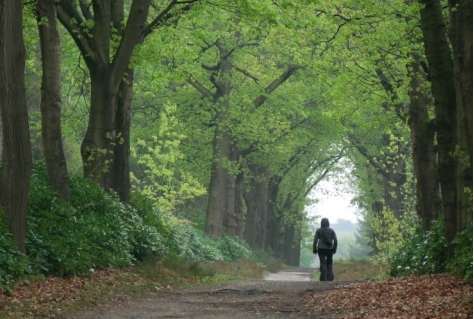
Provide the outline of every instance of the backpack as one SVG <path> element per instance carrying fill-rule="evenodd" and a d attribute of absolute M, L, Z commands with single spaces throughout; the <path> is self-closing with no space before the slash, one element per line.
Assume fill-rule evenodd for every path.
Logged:
<path fill-rule="evenodd" d="M 326 245 L 330 246 L 332 245 L 332 241 L 329 240 L 326 235 L 324 231 L 322 229 L 321 232 L 323 235 L 323 240 Z"/>

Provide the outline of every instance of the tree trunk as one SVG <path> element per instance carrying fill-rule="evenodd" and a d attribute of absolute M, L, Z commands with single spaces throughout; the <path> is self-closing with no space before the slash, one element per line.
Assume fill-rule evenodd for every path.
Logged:
<path fill-rule="evenodd" d="M 282 255 L 282 259 L 286 264 L 291 265 L 291 257 L 292 247 L 294 236 L 294 227 L 291 225 L 285 225 L 284 228 L 283 240 Z"/>
<path fill-rule="evenodd" d="M 264 249 L 272 252 L 274 257 L 282 260 L 283 256 L 284 228 L 282 216 L 278 210 L 276 205 L 277 201 L 279 188 L 278 183 L 280 182 L 270 181 L 269 186 L 269 195 L 270 199 L 268 202 L 268 215 L 267 230 L 267 234 L 264 245 Z"/>
<path fill-rule="evenodd" d="M 224 227 L 228 235 L 241 239 L 243 238 L 243 196 L 244 188 L 243 181 L 244 175 L 240 167 L 239 158 L 239 152 L 236 147 L 235 143 L 231 143 L 230 155 L 229 158 L 231 165 L 236 165 L 235 169 L 239 170 L 236 175 L 228 172 L 227 183 L 227 192 L 226 199 L 227 207 L 225 210 L 226 216 L 224 216 Z"/>
<path fill-rule="evenodd" d="M 114 144 L 116 140 L 116 122 L 117 98 L 118 92 L 110 92 L 110 76 L 105 66 L 97 65 L 93 68 L 89 68 L 91 79 L 91 101 L 89 119 L 89 124 L 85 136 L 81 145 L 81 152 L 84 169 L 84 177 L 98 182 L 100 186 L 107 190 L 111 188 L 112 184 L 112 176 Z"/>
<path fill-rule="evenodd" d="M 461 133 L 467 141 L 468 151 L 470 159 L 470 169 L 472 173 L 472 165 L 473 161 L 472 157 L 473 153 L 472 147 L 473 143 L 472 135 L 473 129 L 473 73 L 473 27 L 472 23 L 473 19 L 473 4 L 472 0 L 448 0 L 450 16 L 450 25 L 449 36 L 453 51 L 454 61 L 455 88 L 458 93 L 458 107 L 463 111 L 464 129 Z"/>
<path fill-rule="evenodd" d="M 457 185 L 457 161 L 454 156 L 458 141 L 457 136 L 457 106 L 454 82 L 453 62 L 452 62 L 450 49 L 447 38 L 445 23 L 440 2 L 439 0 L 419 0 L 423 6 L 420 12 L 425 52 L 429 65 L 432 93 L 434 98 L 437 134 L 438 156 L 438 166 L 446 228 L 446 236 L 448 243 L 448 255 L 452 256 L 454 252 L 451 243 L 457 232 L 458 194 Z"/>
<path fill-rule="evenodd" d="M 435 132 L 434 123 L 429 119 L 428 108 L 431 102 L 430 96 L 423 85 L 424 83 L 419 62 L 412 62 L 409 69 L 410 83 L 409 98 L 410 96 L 409 115 L 410 118 L 409 123 L 412 139 L 412 152 L 414 171 L 416 178 L 416 187 L 417 201 L 416 210 L 418 215 L 422 221 L 424 230 L 429 230 L 431 227 L 431 222 L 436 219 L 440 215 L 439 185 L 436 166 L 434 144 L 434 138 Z"/>
<path fill-rule="evenodd" d="M 265 244 L 266 239 L 269 199 L 268 184 L 268 171 L 266 168 L 256 165 L 251 165 L 249 168 L 252 173 L 252 176 L 248 186 L 249 191 L 245 193 L 245 197 L 247 208 L 247 213 L 244 240 L 252 248 L 258 247 L 263 249 Z"/>
<path fill-rule="evenodd" d="M 472 92 L 473 88 L 472 76 L 473 64 L 473 35 L 472 30 L 473 8 L 472 0 L 449 0 L 450 23 L 449 36 L 453 51 L 454 77 L 458 115 L 458 130 L 459 148 L 463 154 L 459 155 L 461 159 L 458 164 L 458 194 L 457 203 L 458 207 L 457 230 L 459 232 L 467 228 L 472 226 L 472 165 L 473 161 L 472 156 L 473 151 L 472 148 L 473 143 L 472 136 L 472 117 L 473 107 L 472 102 L 473 96 Z"/>
<path fill-rule="evenodd" d="M 225 126 L 225 121 L 218 121 L 216 129 L 213 144 L 213 159 L 211 169 L 211 176 L 209 186 L 209 191 L 207 213 L 206 217 L 205 232 L 210 235 L 216 238 L 220 238 L 222 234 L 223 222 L 224 222 L 223 218 L 227 215 L 226 211 L 226 203 L 228 171 L 223 165 L 224 160 L 229 158 L 230 137 Z"/>
<path fill-rule="evenodd" d="M 244 228 L 243 223 L 244 209 L 243 205 L 244 183 L 244 176 L 243 172 L 239 172 L 236 178 L 235 185 L 235 201 L 234 224 L 235 224 L 234 231 L 234 236 L 243 241 L 243 232 Z"/>
<path fill-rule="evenodd" d="M 295 225 L 291 224 L 292 225 L 285 225 L 283 247 L 283 259 L 287 265 L 298 267 L 299 266 L 300 252 L 300 242 L 301 238 L 297 235 L 297 231 Z"/>
<path fill-rule="evenodd" d="M 125 79 L 121 83 L 119 90 L 117 110 L 116 127 L 117 137 L 114 150 L 113 186 L 112 187 L 118 194 L 122 202 L 128 203 L 130 199 L 130 190 L 131 186 L 130 177 L 130 167 L 129 163 L 130 155 L 130 135 L 131 115 L 130 115 L 133 92 L 133 79 L 134 69 L 128 69 L 125 75 Z"/>
<path fill-rule="evenodd" d="M 219 68 L 219 79 L 212 78 L 213 83 L 217 86 L 217 90 L 213 96 L 213 102 L 217 105 L 216 124 L 213 143 L 213 159 L 211 169 L 211 178 L 209 186 L 209 193 L 205 229 L 205 233 L 217 238 L 221 238 L 223 226 L 224 222 L 229 223 L 229 217 L 234 214 L 234 209 L 230 203 L 235 203 L 235 179 L 229 171 L 230 167 L 235 163 L 231 161 L 233 147 L 228 125 L 229 117 L 231 83 L 232 57 L 226 49 L 219 45 L 219 53 L 222 59 Z M 228 200 L 229 195 L 233 198 Z M 229 225 L 225 225 L 227 229 Z"/>
<path fill-rule="evenodd" d="M 225 199 L 226 203 L 224 219 L 224 228 L 228 235 L 235 237 L 239 237 L 238 231 L 239 223 L 239 214 L 243 214 L 237 210 L 238 202 L 242 200 L 238 193 L 237 176 L 227 170 L 226 192 Z M 234 142 L 231 141 L 229 148 L 229 155 L 228 159 L 231 165 L 235 165 L 238 166 L 238 151 L 236 147 Z M 240 171 L 240 167 L 236 167 L 234 168 Z"/>
<path fill-rule="evenodd" d="M 258 230 L 256 240 L 256 246 L 263 249 L 267 240 L 268 223 L 269 215 L 268 217 L 269 201 L 269 172 L 267 167 L 261 167 L 259 170 L 257 185 L 257 194 L 255 198 L 258 217 Z"/>
<path fill-rule="evenodd" d="M 28 206 L 28 198 L 30 186 L 32 162 L 24 77 L 25 63 L 25 49 L 23 39 L 23 31 L 22 2 L 15 0 L 5 0 L 0 3 L 0 48 L 2 52 L 0 56 L 0 108 L 3 121 L 3 164 L 0 183 L 0 203 L 3 208 L 3 213 L 17 247 L 21 252 L 25 252 L 26 217 Z"/>
<path fill-rule="evenodd" d="M 61 61 L 60 42 L 56 19 L 56 11 L 54 0 L 38 0 L 36 10 L 41 47 L 42 65 L 41 106 L 42 132 L 43 152 L 47 171 L 48 181 L 51 187 L 57 192 L 60 197 L 68 203 L 70 199 L 68 177 L 67 165 L 63 149 L 61 129 Z"/>

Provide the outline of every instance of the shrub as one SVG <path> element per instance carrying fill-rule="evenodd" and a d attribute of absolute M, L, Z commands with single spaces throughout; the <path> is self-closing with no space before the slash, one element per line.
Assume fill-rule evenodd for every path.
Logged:
<path fill-rule="evenodd" d="M 29 208 L 27 216 L 26 248 L 30 263 L 29 270 L 34 273 L 53 274 L 66 274 L 83 272 L 90 269 L 90 255 L 85 253 L 89 250 L 83 248 L 88 241 L 79 230 L 80 226 L 78 220 L 74 218 L 74 212 L 72 208 L 57 197 L 55 193 L 50 189 L 46 182 L 46 172 L 44 166 L 37 163 L 33 166 L 31 187 L 29 201 Z"/>
<path fill-rule="evenodd" d="M 137 192 L 131 193 L 130 213 L 125 216 L 125 222 L 128 227 L 129 240 L 131 245 L 131 252 L 136 260 L 143 261 L 145 258 L 154 256 L 158 257 L 166 255 L 168 253 L 167 242 L 169 241 L 170 231 L 166 226 L 163 220 L 155 210 L 152 203 L 144 196 Z"/>
<path fill-rule="evenodd" d="M 455 245 L 455 255 L 453 259 L 449 262 L 448 267 L 452 272 L 461 278 L 466 282 L 473 282 L 473 231 L 471 227 L 462 232 L 458 234 L 458 235 L 453 242 Z"/>
<path fill-rule="evenodd" d="M 9 232 L 6 224 L 4 218 L 0 218 L 0 292 L 10 289 L 19 279 L 23 277 L 27 266 L 26 257 L 19 252 L 16 248 L 13 241 L 12 236 Z"/>
<path fill-rule="evenodd" d="M 447 270 L 447 242 L 445 236 L 444 219 L 441 215 L 437 220 L 433 221 L 431 226 L 431 230 L 426 232 L 422 230 L 421 225 L 417 225 L 417 230 L 413 236 L 405 241 L 402 245 L 389 259 L 390 267 L 388 271 L 390 276 L 400 276 L 416 274 L 426 274 L 443 272 Z"/>
<path fill-rule="evenodd" d="M 71 199 L 71 206 L 57 197 L 46 182 L 46 172 L 43 164 L 35 163 L 32 174 L 32 179 L 27 220 L 27 229 L 26 246 L 30 264 L 30 270 L 35 273 L 52 274 L 64 276 L 88 273 L 91 268 L 118 267 L 130 265 L 133 260 L 127 230 L 129 229 L 122 217 L 127 214 L 126 208 L 113 195 L 106 192 L 97 185 L 82 178 L 72 178 L 70 183 Z"/>
<path fill-rule="evenodd" d="M 171 236 L 169 244 L 172 252 L 177 256 L 183 257 L 189 260 L 202 261 L 224 260 L 224 256 L 220 250 L 217 242 L 200 230 L 199 230 L 188 223 L 171 221 Z"/>
<path fill-rule="evenodd" d="M 245 242 L 241 241 L 236 238 L 229 236 L 226 233 L 219 242 L 219 248 L 223 255 L 225 261 L 236 261 L 243 258 L 248 258 L 252 253 L 249 246 Z"/>

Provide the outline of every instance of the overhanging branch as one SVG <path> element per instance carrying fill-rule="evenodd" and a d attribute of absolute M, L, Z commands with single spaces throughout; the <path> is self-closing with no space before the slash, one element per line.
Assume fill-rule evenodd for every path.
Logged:
<path fill-rule="evenodd" d="M 290 66 L 280 77 L 276 79 L 265 88 L 265 93 L 258 97 L 253 101 L 254 106 L 257 107 L 261 106 L 268 98 L 268 95 L 272 93 L 275 90 L 288 79 L 299 69 L 302 67 L 298 66 Z"/>
<path fill-rule="evenodd" d="M 200 82 L 197 81 L 192 79 L 193 78 L 188 77 L 186 81 L 190 84 L 199 92 L 205 97 L 212 101 L 213 99 L 214 94 L 200 83 Z"/>

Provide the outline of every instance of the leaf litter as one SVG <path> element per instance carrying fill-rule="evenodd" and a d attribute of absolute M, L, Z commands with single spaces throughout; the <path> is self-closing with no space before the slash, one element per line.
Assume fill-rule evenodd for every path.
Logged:
<path fill-rule="evenodd" d="M 428 318 L 441 318 L 445 319 L 458 318 L 473 318 L 473 289 L 472 284 L 463 283 L 456 277 L 446 274 L 425 275 L 395 278 L 379 281 L 367 281 L 333 290 L 324 295 L 316 294 L 310 296 L 310 300 L 306 306 L 308 314 L 313 311 L 319 314 L 328 314 L 323 318 L 388 318 L 411 318 L 415 319 Z"/>

